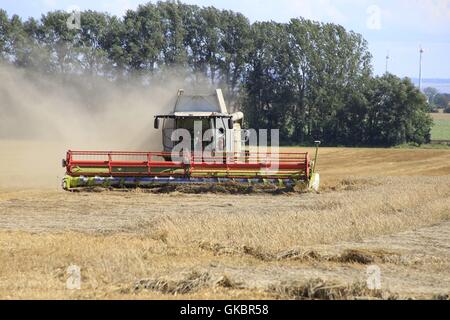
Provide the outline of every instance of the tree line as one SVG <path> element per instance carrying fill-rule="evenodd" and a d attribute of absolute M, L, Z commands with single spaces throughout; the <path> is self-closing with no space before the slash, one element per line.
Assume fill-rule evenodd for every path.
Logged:
<path fill-rule="evenodd" d="M 427 97 L 428 102 L 430 107 L 430 112 L 434 113 L 438 113 L 440 108 L 441 109 L 446 113 L 450 113 L 450 94 L 443 93 L 439 93 L 437 89 L 432 87 L 428 87 L 424 89 L 424 93 Z"/>
<path fill-rule="evenodd" d="M 0 10 L 0 59 L 5 63 L 47 74 L 56 73 L 71 76 L 80 74 L 106 78 L 112 81 L 125 80 L 130 77 L 140 77 L 143 83 L 150 85 L 153 79 L 162 79 L 166 74 L 175 72 L 189 82 L 203 86 L 220 87 L 224 89 L 227 102 L 233 110 L 239 109 L 245 112 L 247 125 L 252 128 L 280 129 L 280 136 L 283 144 L 307 144 L 319 138 L 329 145 L 361 145 L 388 146 L 411 142 L 421 144 L 429 141 L 431 120 L 427 114 L 428 108 L 425 96 L 418 91 L 409 79 L 402 79 L 390 74 L 374 78 L 367 43 L 362 36 L 335 24 L 314 22 L 306 19 L 292 19 L 289 23 L 263 22 L 250 23 L 244 15 L 232 11 L 168 1 L 141 5 L 135 10 L 128 10 L 123 17 L 92 11 L 81 11 L 80 29 L 71 29 L 66 25 L 71 13 L 60 11 L 48 12 L 39 19 L 30 18 L 24 21 L 17 15 L 8 16 L 4 10 Z"/>

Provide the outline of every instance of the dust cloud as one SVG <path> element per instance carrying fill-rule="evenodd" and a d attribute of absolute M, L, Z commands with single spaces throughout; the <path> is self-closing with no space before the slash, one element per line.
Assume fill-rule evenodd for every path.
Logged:
<path fill-rule="evenodd" d="M 161 133 L 153 128 L 153 115 L 172 111 L 174 98 L 178 88 L 183 87 L 183 81 L 171 76 L 142 85 L 142 79 L 134 78 L 123 81 L 110 81 L 103 78 L 82 76 L 48 76 L 0 64 L 0 188 L 19 187 L 38 187 L 45 186 L 58 188 L 64 172 L 60 162 L 68 149 L 77 150 L 113 150 L 136 151 L 161 151 Z"/>

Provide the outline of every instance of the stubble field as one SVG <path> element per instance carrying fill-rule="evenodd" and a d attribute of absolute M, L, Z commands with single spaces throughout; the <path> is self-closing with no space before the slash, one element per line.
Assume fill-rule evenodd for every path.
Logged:
<path fill-rule="evenodd" d="M 181 298 L 220 299 L 224 298 L 265 299 L 429 298 L 448 298 L 450 291 L 450 150 L 364 149 L 325 148 L 321 150 L 319 164 L 323 187 L 320 193 L 269 194 L 265 193 L 235 194 L 218 193 L 196 194 L 179 192 L 156 194 L 138 190 L 128 192 L 68 193 L 59 189 L 59 180 L 63 174 L 58 161 L 27 162 L 27 157 L 37 152 L 51 154 L 61 151 L 48 144 L 35 144 L 25 141 L 2 141 L 0 159 L 0 298 L 176 299 Z M 381 271 L 382 289 L 373 291 L 366 288 L 367 266 L 377 265 Z M 81 290 L 66 289 L 67 267 L 73 263 L 81 268 Z M 22 168 L 36 167 L 25 175 Z"/>

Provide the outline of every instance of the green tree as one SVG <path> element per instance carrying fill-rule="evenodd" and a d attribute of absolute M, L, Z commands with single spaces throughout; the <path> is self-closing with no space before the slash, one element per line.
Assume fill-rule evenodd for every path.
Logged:
<path fill-rule="evenodd" d="M 0 61 L 4 61 L 8 60 L 10 51 L 10 37 L 9 32 L 10 34 L 9 20 L 6 11 L 2 9 L 0 9 Z"/>
<path fill-rule="evenodd" d="M 285 25 L 272 22 L 263 22 L 261 23 L 255 23 L 252 27 L 252 38 L 254 41 L 254 47 L 250 54 L 249 67 L 248 74 L 245 80 L 246 97 L 244 106 L 248 119 L 249 125 L 254 128 L 280 129 L 280 134 L 283 141 L 287 142 L 290 129 L 288 124 L 289 120 L 289 110 L 292 106 L 292 93 L 289 89 L 289 75 L 288 70 L 289 66 L 288 43 L 288 39 Z"/>
<path fill-rule="evenodd" d="M 401 79 L 393 75 L 389 74 L 382 77 L 378 77 L 373 80 L 372 92 L 369 93 L 370 97 L 370 108 L 368 122 L 369 128 L 367 138 L 369 144 L 385 146 L 391 146 L 411 142 L 419 144 L 429 142 L 432 120 L 428 113 L 426 98 L 414 85 L 409 78 Z"/>
<path fill-rule="evenodd" d="M 444 109 L 448 107 L 450 102 L 449 98 L 445 95 L 443 94 L 439 94 L 435 96 L 434 101 L 433 101 L 435 105 L 439 108 L 440 108 Z"/>
<path fill-rule="evenodd" d="M 79 62 L 77 57 L 78 53 L 76 49 L 76 39 L 79 35 L 77 29 L 69 30 L 66 23 L 69 18 L 70 14 L 62 11 L 54 11 L 42 16 L 41 21 L 42 25 L 40 29 L 42 35 L 40 39 L 44 47 L 49 53 L 49 64 L 51 71 L 65 74 L 69 74 L 74 71 L 79 70 Z"/>
<path fill-rule="evenodd" d="M 434 99 L 434 98 L 438 93 L 437 89 L 433 87 L 428 87 L 424 89 L 424 93 L 427 97 L 430 102 L 431 103 Z"/>
<path fill-rule="evenodd" d="M 108 74 L 111 68 L 111 62 L 108 58 L 108 54 L 105 48 L 106 36 L 108 24 L 110 19 L 109 15 L 92 11 L 88 11 L 82 12 L 80 16 L 81 28 L 77 34 L 76 44 L 77 60 L 83 72 L 92 75 Z"/>
<path fill-rule="evenodd" d="M 161 26 L 164 42 L 161 53 L 165 66 L 175 66 L 182 67 L 186 66 L 187 58 L 187 54 L 184 42 L 185 30 L 182 21 L 182 9 L 183 7 L 179 1 L 166 1 L 168 2 L 159 1 L 157 5 L 161 21 Z"/>
<path fill-rule="evenodd" d="M 163 18 L 159 9 L 156 5 L 150 3 L 139 6 L 137 11 L 128 10 L 124 18 L 124 34 L 123 34 L 126 59 L 132 71 L 146 71 L 152 74 L 162 62 L 161 53 L 164 49 L 164 36 L 162 22 Z M 119 44 L 115 44 L 116 53 L 119 53 Z"/>
<path fill-rule="evenodd" d="M 221 86 L 225 88 L 225 97 L 230 108 L 237 109 L 238 97 L 242 83 L 246 70 L 248 56 L 252 46 L 252 40 L 250 36 L 250 23 L 248 19 L 241 14 L 230 11 L 222 11 L 221 15 L 220 28 L 219 32 L 221 35 L 219 44 L 221 53 L 218 59 L 218 65 L 221 75 Z"/>
<path fill-rule="evenodd" d="M 111 72 L 109 76 L 112 78 L 123 78 L 126 74 L 128 66 L 130 61 L 129 56 L 127 53 L 127 41 L 125 23 L 116 17 L 112 15 L 109 20 L 105 31 L 104 32 L 103 40 L 101 44 L 103 49 L 105 50 L 109 59 L 111 63 Z M 126 17 L 125 15 L 124 20 L 125 21 Z"/>

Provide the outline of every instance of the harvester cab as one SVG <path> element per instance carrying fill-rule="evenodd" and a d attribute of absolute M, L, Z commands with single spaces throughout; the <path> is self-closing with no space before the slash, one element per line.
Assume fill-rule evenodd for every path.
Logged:
<path fill-rule="evenodd" d="M 178 92 L 177 97 L 173 111 L 168 114 L 155 116 L 154 126 L 156 130 L 162 128 L 162 142 L 164 152 L 171 153 L 176 145 L 188 138 L 190 142 L 184 142 L 189 146 L 191 151 L 203 151 L 208 144 L 213 153 L 226 153 L 241 152 L 243 148 L 245 133 L 242 129 L 243 113 L 239 112 L 229 115 L 221 89 L 217 89 L 214 94 L 202 95 L 186 95 L 181 88 Z M 205 139 L 208 143 L 203 143 Z M 209 145 L 210 140 L 213 145 Z M 181 133 L 180 129 L 185 130 Z"/>

